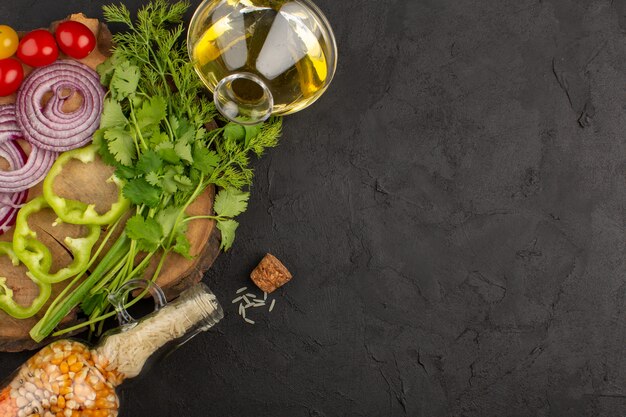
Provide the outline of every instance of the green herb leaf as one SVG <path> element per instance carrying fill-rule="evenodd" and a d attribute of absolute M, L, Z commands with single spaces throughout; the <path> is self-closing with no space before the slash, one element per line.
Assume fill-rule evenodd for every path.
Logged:
<path fill-rule="evenodd" d="M 140 77 L 140 72 L 139 68 L 128 61 L 124 61 L 117 66 L 112 76 L 109 88 L 114 98 L 118 100 L 128 97 L 134 94 L 137 88 Z"/>
<path fill-rule="evenodd" d="M 235 141 L 239 141 L 244 139 L 246 135 L 246 130 L 242 125 L 236 124 L 231 122 L 225 126 L 224 131 L 224 137 L 228 140 Z"/>
<path fill-rule="evenodd" d="M 161 158 L 165 161 L 171 164 L 178 164 L 180 161 L 180 159 L 174 148 L 174 144 L 170 142 L 163 142 L 158 145 L 155 148 Z"/>
<path fill-rule="evenodd" d="M 150 184 L 154 186 L 160 186 L 161 180 L 160 176 L 155 172 L 149 172 L 145 177 L 146 181 Z"/>
<path fill-rule="evenodd" d="M 116 67 L 116 60 L 114 55 L 96 67 L 96 70 L 100 77 L 100 81 L 103 86 L 108 86 L 110 82 Z"/>
<path fill-rule="evenodd" d="M 225 217 L 234 217 L 245 211 L 247 207 L 249 197 L 249 193 L 237 190 L 233 188 L 228 188 L 220 190 L 215 199 L 214 208 L 215 212 L 220 216 Z"/>
<path fill-rule="evenodd" d="M 125 227 L 125 231 L 128 237 L 136 241 L 140 249 L 145 251 L 152 252 L 157 250 L 163 237 L 163 231 L 161 226 L 155 219 L 151 218 L 144 219 L 141 215 L 137 214 L 128 220 Z"/>
<path fill-rule="evenodd" d="M 177 219 L 180 213 L 180 208 L 173 206 L 169 206 L 158 212 L 156 216 L 156 220 L 161 224 L 165 236 L 169 236 L 173 229 Z"/>
<path fill-rule="evenodd" d="M 128 121 L 123 112 L 120 103 L 116 101 L 109 99 L 105 99 L 103 103 L 103 109 L 100 122 L 100 129 L 115 128 L 119 128 L 123 129 L 128 125 Z"/>
<path fill-rule="evenodd" d="M 235 238 L 235 233 L 238 226 L 238 222 L 234 220 L 218 220 L 217 224 L 217 228 L 221 231 L 221 243 L 220 248 L 225 251 L 231 248 Z"/>
<path fill-rule="evenodd" d="M 210 175 L 220 163 L 220 158 L 217 153 L 208 149 L 201 144 L 197 144 L 194 148 L 193 153 L 193 160 L 192 167 L 197 170 L 206 175 Z"/>
<path fill-rule="evenodd" d="M 115 159 L 118 162 L 124 165 L 130 166 L 136 157 L 136 150 L 134 140 L 130 133 L 124 129 L 108 129 L 104 133 L 104 137 L 108 142 L 108 149 Z"/>
<path fill-rule="evenodd" d="M 261 132 L 262 124 L 256 124 L 258 125 L 244 126 L 245 134 L 245 138 L 244 142 L 246 147 L 248 147 L 251 141 L 258 136 L 259 133 Z"/>
<path fill-rule="evenodd" d="M 138 172 L 142 173 L 147 174 L 151 172 L 157 172 L 163 167 L 163 162 L 157 153 L 150 149 L 143 152 L 137 163 L 136 168 Z"/>
<path fill-rule="evenodd" d="M 134 205 L 142 205 L 144 204 L 150 207 L 157 207 L 160 201 L 160 193 L 158 189 L 142 178 L 136 178 L 131 180 L 124 186 L 123 191 L 124 196 L 130 200 Z"/>
<path fill-rule="evenodd" d="M 184 233 L 178 233 L 176 237 L 175 245 L 173 246 L 172 250 L 177 253 L 188 259 L 192 259 L 193 258 L 190 254 L 191 245 L 188 239 Z"/>
<path fill-rule="evenodd" d="M 135 177 L 136 173 L 134 168 L 122 165 L 117 165 L 116 172 L 115 170 L 115 175 L 119 178 L 127 179 L 131 179 Z"/>
<path fill-rule="evenodd" d="M 155 96 L 143 102 L 141 109 L 136 114 L 138 125 L 142 130 L 151 125 L 157 125 L 166 118 L 167 103 L 164 97 L 159 96 Z"/>
<path fill-rule="evenodd" d="M 175 144 L 174 149 L 176 153 L 176 154 L 180 159 L 189 163 L 193 163 L 193 159 L 191 151 L 191 147 L 188 143 L 180 141 Z"/>

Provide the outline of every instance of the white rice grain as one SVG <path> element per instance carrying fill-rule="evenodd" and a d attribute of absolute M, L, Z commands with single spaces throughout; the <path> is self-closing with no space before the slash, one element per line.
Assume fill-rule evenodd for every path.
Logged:
<path fill-rule="evenodd" d="M 273 299 L 269 308 L 269 312 L 271 312 L 273 310 L 275 303 L 275 299 Z"/>
<path fill-rule="evenodd" d="M 247 290 L 247 287 L 243 287 L 239 289 L 236 292 L 236 294 L 239 294 Z"/>

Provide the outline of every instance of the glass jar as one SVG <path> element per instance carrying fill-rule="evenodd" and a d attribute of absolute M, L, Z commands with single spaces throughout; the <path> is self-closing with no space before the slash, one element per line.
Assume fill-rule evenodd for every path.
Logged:
<path fill-rule="evenodd" d="M 223 318 L 223 312 L 215 297 L 205 284 L 199 284 L 182 293 L 174 302 L 167 303 L 161 290 L 145 281 L 134 280 L 128 283 L 110 298 L 118 312 L 118 317 L 122 323 L 121 327 L 106 334 L 94 349 L 78 341 L 67 339 L 53 342 L 37 353 L 16 371 L 7 383 L 0 388 L 0 417 L 108 417 L 117 416 L 120 404 L 115 390 L 124 380 L 135 377 L 141 373 L 148 361 L 161 353 L 181 345 L 200 332 L 207 330 Z M 124 304 L 128 292 L 149 288 L 157 302 L 155 311 L 137 322 L 125 311 Z"/>
<path fill-rule="evenodd" d="M 318 99 L 328 87 L 335 73 L 337 60 L 337 46 L 331 26 L 319 8 L 309 0 L 204 0 L 197 9 L 190 23 L 187 42 L 190 58 L 199 76 L 213 94 L 216 107 L 227 119 L 242 124 L 254 124 L 264 121 L 271 115 L 285 115 L 304 109 Z"/>

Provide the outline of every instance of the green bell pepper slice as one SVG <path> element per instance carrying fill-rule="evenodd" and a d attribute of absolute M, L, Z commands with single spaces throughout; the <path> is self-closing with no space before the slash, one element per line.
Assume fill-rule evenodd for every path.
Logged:
<path fill-rule="evenodd" d="M 24 319 L 32 317 L 42 308 L 49 298 L 51 294 L 51 285 L 42 282 L 38 280 L 31 274 L 27 272 L 28 277 L 39 287 L 39 294 L 32 302 L 30 306 L 23 306 L 17 303 L 13 298 L 13 290 L 7 286 L 5 277 L 0 277 L 0 309 L 16 319 Z M 20 262 L 12 247 L 11 242 L 0 242 L 0 256 L 4 255 L 9 257 L 14 267 L 18 266 Z"/>
<path fill-rule="evenodd" d="M 123 195 L 122 189 L 124 184 L 116 175 L 112 175 L 108 181 L 114 183 L 118 189 L 118 198 L 116 202 L 111 205 L 110 209 L 106 213 L 100 214 L 95 210 L 95 204 L 88 205 L 83 202 L 75 200 L 63 198 L 54 193 L 53 186 L 54 182 L 57 176 L 62 172 L 64 165 L 73 159 L 78 160 L 85 164 L 93 162 L 97 155 L 97 147 L 93 145 L 62 153 L 57 159 L 44 180 L 43 187 L 43 195 L 50 206 L 61 220 L 67 223 L 82 225 L 107 225 L 112 224 L 128 210 L 130 203 Z"/>
<path fill-rule="evenodd" d="M 48 248 L 37 239 L 37 234 L 28 226 L 28 219 L 30 215 L 50 206 L 42 196 L 33 199 L 19 210 L 15 226 L 13 240 L 13 249 L 19 260 L 28 267 L 30 273 L 38 280 L 47 284 L 53 284 L 63 281 L 84 271 L 89 263 L 92 248 L 100 236 L 100 227 L 96 225 L 85 225 L 88 229 L 87 235 L 79 238 L 66 237 L 63 241 L 72 254 L 73 260 L 71 264 L 51 274 L 52 256 Z"/>

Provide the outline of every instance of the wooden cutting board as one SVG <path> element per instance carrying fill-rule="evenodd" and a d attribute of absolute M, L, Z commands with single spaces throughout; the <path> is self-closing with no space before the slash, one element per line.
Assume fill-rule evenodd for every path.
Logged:
<path fill-rule="evenodd" d="M 190 261 L 177 254 L 170 254 L 157 281 L 170 299 L 191 285 L 200 281 L 204 273 L 212 264 L 219 253 L 220 234 L 213 220 L 194 220 L 190 225 L 187 235 L 191 244 L 191 254 L 195 256 Z M 96 165 L 86 165 L 73 160 L 64 169 L 62 175 L 57 178 L 54 185 L 56 193 L 61 196 L 96 204 L 96 211 L 104 212 L 117 197 L 117 187 L 105 181 L 113 174 L 113 169 L 100 161 L 96 161 Z M 56 217 L 52 211 L 48 209 L 32 216 L 29 222 L 31 229 L 37 232 L 38 239 L 47 245 L 53 256 L 53 271 L 71 262 L 69 251 L 64 247 L 63 242 L 66 236 L 79 236 L 85 233 L 84 227 L 64 224 L 53 226 Z M 28 332 L 44 313 L 45 307 L 35 318 L 24 320 L 16 320 L 0 310 L 0 351 L 16 351 L 33 349 L 39 346 L 29 338 Z M 37 287 L 25 274 L 26 270 L 25 266 L 13 267 L 6 256 L 0 256 L 0 276 L 7 277 L 7 284 L 13 289 L 16 302 L 27 304 L 37 295 Z M 94 69 L 107 58 L 111 47 L 111 34 L 106 25 L 95 19 L 89 19 L 81 14 L 73 14 L 68 19 L 82 22 L 92 30 L 98 39 L 98 48 L 81 62 Z M 212 214 L 212 209 L 215 191 L 212 186 L 187 209 L 188 215 Z M 29 200 L 42 194 L 41 183 L 29 191 Z M 77 312 L 73 311 L 65 320 L 64 326 L 77 321 Z M 66 283 L 60 283 L 53 286 L 53 294 L 51 300 L 65 287 Z M 0 104 L 15 102 L 15 96 L 0 98 Z M 0 241 L 12 241 L 12 231 L 1 236 Z M 77 107 L 77 102 L 68 102 L 65 110 L 70 111 Z M 119 227 L 116 234 L 110 241 L 111 245 L 122 231 Z M 52 32 L 59 22 L 55 22 L 49 27 Z M 21 143 L 28 153 L 29 147 L 27 143 Z M 28 74 L 32 69 L 25 66 L 25 70 Z"/>

